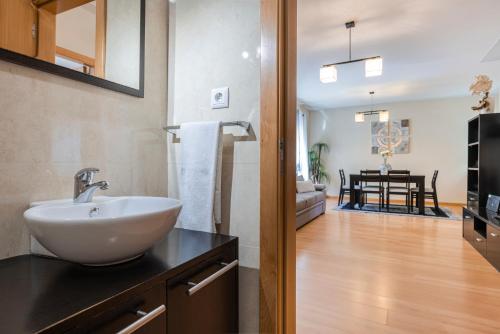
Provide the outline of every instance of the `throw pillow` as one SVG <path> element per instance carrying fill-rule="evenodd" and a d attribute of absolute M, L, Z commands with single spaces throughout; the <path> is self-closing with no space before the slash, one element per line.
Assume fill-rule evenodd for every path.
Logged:
<path fill-rule="evenodd" d="M 297 181 L 296 183 L 297 193 L 303 193 L 310 192 L 314 192 L 315 190 L 314 183 L 313 185 L 312 181 L 308 180 L 309 181 Z"/>

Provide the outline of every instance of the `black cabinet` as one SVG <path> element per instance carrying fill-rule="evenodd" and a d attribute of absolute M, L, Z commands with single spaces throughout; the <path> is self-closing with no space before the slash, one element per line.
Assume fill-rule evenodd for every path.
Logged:
<path fill-rule="evenodd" d="M 474 232 L 474 235 L 472 244 L 475 249 L 484 257 L 486 257 L 487 249 L 487 239 L 481 234 L 477 232 Z"/>
<path fill-rule="evenodd" d="M 488 224 L 487 229 L 487 258 L 489 262 L 495 266 L 497 270 L 500 270 L 500 228 L 496 228 Z"/>
<path fill-rule="evenodd" d="M 500 221 L 496 219 L 496 214 L 488 211 L 484 208 L 480 208 L 477 210 L 469 208 L 463 208 L 463 237 L 484 257 L 498 270 L 500 271 Z"/>
<path fill-rule="evenodd" d="M 468 212 L 464 209 L 463 216 L 463 237 L 468 241 L 472 243 L 474 235 L 474 219 L 473 215 Z"/>
<path fill-rule="evenodd" d="M 500 146 L 500 113 L 492 113 L 490 114 L 482 114 L 470 120 L 468 124 L 468 156 L 467 177 L 468 207 L 473 207 L 477 208 L 486 206 L 487 199 L 489 194 L 496 195 L 500 195 L 500 178 L 498 174 L 500 170 L 500 156 L 497 151 Z"/>

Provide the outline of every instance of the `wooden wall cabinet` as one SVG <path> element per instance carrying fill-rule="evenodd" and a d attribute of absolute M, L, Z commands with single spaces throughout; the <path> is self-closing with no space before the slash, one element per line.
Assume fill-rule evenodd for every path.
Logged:
<path fill-rule="evenodd" d="M 36 8 L 32 6 L 31 0 L 0 0 L 0 48 L 6 49 L 31 57 L 37 57 L 37 36 L 36 32 L 37 26 L 37 12 Z"/>

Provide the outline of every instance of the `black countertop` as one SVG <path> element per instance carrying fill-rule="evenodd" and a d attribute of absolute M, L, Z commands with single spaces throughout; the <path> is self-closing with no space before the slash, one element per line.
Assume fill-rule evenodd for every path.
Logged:
<path fill-rule="evenodd" d="M 475 215 L 486 223 L 491 225 L 497 228 L 500 228 L 500 220 L 495 218 L 495 217 L 499 216 L 496 213 L 488 210 L 484 207 L 477 208 L 473 207 L 464 207 L 464 209 Z"/>
<path fill-rule="evenodd" d="M 88 267 L 56 259 L 30 255 L 18 256 L 0 261 L 0 333 L 34 333 L 46 330 L 58 322 L 72 317 L 87 309 L 126 292 L 144 288 L 161 280 L 165 281 L 197 262 L 206 259 L 219 248 L 230 243 L 237 243 L 237 238 L 227 236 L 180 229 L 174 229 L 165 239 L 139 259 L 123 264 L 107 267 Z"/>

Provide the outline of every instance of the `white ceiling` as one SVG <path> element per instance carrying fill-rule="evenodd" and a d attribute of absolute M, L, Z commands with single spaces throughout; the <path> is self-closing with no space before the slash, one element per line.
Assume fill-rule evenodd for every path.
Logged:
<path fill-rule="evenodd" d="M 497 84 L 500 80 L 500 0 L 299 0 L 298 17 L 298 96 L 300 101 L 315 110 L 370 104 L 369 91 L 375 90 L 375 103 L 380 104 L 392 102 L 469 95 L 468 88 L 476 74 L 488 74 Z M 352 30 L 353 59 L 378 55 L 384 57 L 384 70 L 381 77 L 364 78 L 364 62 L 338 66 L 338 82 L 324 85 L 319 80 L 319 70 L 322 64 L 348 60 L 348 34 L 344 22 L 356 20 L 356 28 Z"/>

